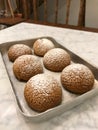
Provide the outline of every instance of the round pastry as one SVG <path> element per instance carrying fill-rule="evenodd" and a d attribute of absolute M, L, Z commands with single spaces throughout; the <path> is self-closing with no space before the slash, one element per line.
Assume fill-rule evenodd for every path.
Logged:
<path fill-rule="evenodd" d="M 69 54 L 64 50 L 60 48 L 56 48 L 49 50 L 44 56 L 43 60 L 44 66 L 48 69 L 52 71 L 59 72 L 63 70 L 64 68 L 65 67 L 70 64 L 71 59 Z"/>
<path fill-rule="evenodd" d="M 13 61 L 11 62 L 15 61 L 15 59 L 22 55 L 28 54 L 32 54 L 32 50 L 29 46 L 22 44 L 16 44 L 12 46 L 11 46 L 8 51 L 8 56 L 10 61 Z"/>
<path fill-rule="evenodd" d="M 61 82 L 64 88 L 70 91 L 71 92 L 78 94 L 82 94 L 92 89 L 94 82 L 94 76 L 90 69 L 84 65 L 80 64 L 73 64 L 71 65 L 70 65 L 65 68 L 64 69 L 61 74 Z"/>
<path fill-rule="evenodd" d="M 34 52 L 36 55 L 40 56 L 44 56 L 45 53 L 51 49 L 53 49 L 55 47 L 52 41 L 49 40 L 45 38 L 41 38 L 43 39 L 39 39 L 35 41 L 33 46 Z"/>
<path fill-rule="evenodd" d="M 39 73 L 42 73 L 43 72 L 43 68 L 41 63 L 39 59 L 40 58 L 35 57 L 37 56 L 31 55 L 23 55 L 19 57 L 14 61 L 13 67 L 13 71 L 17 79 L 25 81 L 29 80 L 31 77 Z"/>
<path fill-rule="evenodd" d="M 48 75 L 42 74 L 38 74 L 34 76 L 27 82 L 27 84 L 25 86 L 24 92 L 24 96 L 26 100 L 28 105 L 34 110 L 40 112 L 46 111 L 46 110 L 54 107 L 60 104 L 62 100 L 62 90 L 57 80 L 52 77 Z"/>

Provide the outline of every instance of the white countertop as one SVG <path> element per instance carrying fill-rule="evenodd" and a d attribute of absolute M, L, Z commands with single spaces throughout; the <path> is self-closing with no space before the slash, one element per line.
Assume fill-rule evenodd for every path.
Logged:
<path fill-rule="evenodd" d="M 1 54 L 0 55 L 0 130 L 40 130 L 91 130 L 97 130 L 98 128 L 98 96 L 94 97 L 91 98 L 83 103 L 77 107 L 74 108 L 69 111 L 64 113 L 60 116 L 41 123 L 33 123 L 32 121 L 28 121 L 23 118 L 19 112 L 16 107 L 16 103 L 14 98 L 14 94 L 12 90 L 11 85 L 6 72 L 5 69 L 2 59 Z M 64 45 L 69 49 L 83 58 L 87 60 L 91 63 L 97 66 L 98 66 L 98 57 L 97 59 L 98 53 L 98 33 L 79 31 L 69 29 L 65 29 L 53 27 L 37 25 L 35 24 L 22 23 L 0 31 L 0 44 L 6 42 L 20 40 L 34 38 L 44 36 L 49 36 L 54 38 L 59 42 Z"/>

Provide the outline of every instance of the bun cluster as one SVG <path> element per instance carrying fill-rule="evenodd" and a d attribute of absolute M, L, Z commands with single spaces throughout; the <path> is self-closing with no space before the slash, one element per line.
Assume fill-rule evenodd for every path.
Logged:
<path fill-rule="evenodd" d="M 84 65 L 80 64 L 72 63 L 70 54 L 63 49 L 59 48 L 56 48 L 55 44 L 50 40 L 45 38 L 41 39 L 37 39 L 34 43 L 32 48 L 26 45 L 22 44 L 17 44 L 10 47 L 8 51 L 8 56 L 10 61 L 14 62 L 13 65 L 13 72 L 15 76 L 19 81 L 19 82 L 24 81 L 26 81 L 24 88 L 24 96 L 27 103 L 29 107 L 38 112 L 42 112 L 61 104 L 63 100 L 63 91 L 68 91 L 69 93 L 71 92 L 75 94 L 81 94 L 85 93 L 89 91 L 93 88 L 94 82 L 94 76 L 90 69 Z M 60 75 L 59 79 L 59 82 L 54 75 L 49 75 L 44 72 L 47 70 L 54 73 L 58 73 Z M 32 51 L 33 52 L 35 53 L 33 55 Z M 61 88 L 63 87 L 64 89 Z"/>

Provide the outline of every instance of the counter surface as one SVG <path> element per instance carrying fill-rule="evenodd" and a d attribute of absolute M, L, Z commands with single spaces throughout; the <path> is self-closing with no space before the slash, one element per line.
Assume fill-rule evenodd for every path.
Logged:
<path fill-rule="evenodd" d="M 21 115 L 17 109 L 13 91 L 8 77 L 2 60 L 1 53 L 0 56 L 0 130 L 32 130 L 61 130 L 91 130 L 89 129 L 97 130 L 98 128 L 98 96 L 93 97 L 86 101 L 80 105 L 64 113 L 58 117 L 56 117 L 50 120 L 40 123 L 35 123 L 31 121 L 25 120 L 23 116 Z M 3 43 L 11 41 L 16 41 L 28 39 L 45 36 L 49 36 L 55 38 L 58 42 L 62 44 L 72 51 L 88 61 L 98 67 L 98 57 L 97 59 L 98 51 L 98 35 L 97 33 L 87 32 L 61 28 L 45 26 L 33 24 L 25 23 L 21 23 L 14 26 L 5 29 L 0 31 L 0 44 Z"/>

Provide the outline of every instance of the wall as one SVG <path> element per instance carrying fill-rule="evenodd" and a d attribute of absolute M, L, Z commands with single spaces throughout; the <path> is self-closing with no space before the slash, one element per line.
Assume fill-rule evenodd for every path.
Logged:
<path fill-rule="evenodd" d="M 87 0 L 86 12 L 86 16 L 85 21 L 86 27 L 93 27 L 98 28 L 98 0 Z"/>

